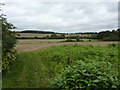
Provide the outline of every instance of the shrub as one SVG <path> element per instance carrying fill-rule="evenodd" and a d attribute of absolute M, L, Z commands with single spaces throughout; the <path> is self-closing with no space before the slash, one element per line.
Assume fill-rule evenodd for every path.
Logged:
<path fill-rule="evenodd" d="M 15 61 L 16 57 L 15 56 L 16 50 L 14 50 L 14 47 L 16 43 L 15 32 L 10 31 L 9 29 L 14 29 L 15 28 L 12 24 L 7 22 L 6 18 L 2 17 L 2 22 L 3 20 L 2 27 L 2 70 L 6 70 L 10 68 L 8 67 L 13 63 L 11 62 Z"/>
<path fill-rule="evenodd" d="M 75 40 L 78 42 L 81 40 L 78 38 Z"/>
<path fill-rule="evenodd" d="M 8 70 L 11 64 L 15 61 L 16 61 L 16 53 L 15 52 L 17 51 L 12 51 L 15 49 L 11 49 L 13 50 L 10 52 L 2 53 L 2 70 Z"/>
<path fill-rule="evenodd" d="M 114 47 L 118 45 L 114 43 L 113 43 L 112 44 L 108 44 L 108 47 Z"/>

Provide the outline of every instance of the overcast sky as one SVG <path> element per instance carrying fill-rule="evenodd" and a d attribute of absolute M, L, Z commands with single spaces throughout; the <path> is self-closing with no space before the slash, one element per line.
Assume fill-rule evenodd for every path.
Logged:
<path fill-rule="evenodd" d="M 96 32 L 104 30 L 108 30 L 117 29 L 118 25 L 118 2 L 40 2 L 39 0 L 35 1 L 29 0 L 23 1 L 25 0 L 13 0 L 11 3 L 10 0 L 4 0 L 5 5 L 2 12 L 3 13 L 7 15 L 7 18 L 9 22 L 15 24 L 13 25 L 17 27 L 17 30 L 31 29 L 35 29 L 44 31 L 45 30 L 49 31 L 62 32 L 70 32 L 68 33 L 75 32 Z"/>

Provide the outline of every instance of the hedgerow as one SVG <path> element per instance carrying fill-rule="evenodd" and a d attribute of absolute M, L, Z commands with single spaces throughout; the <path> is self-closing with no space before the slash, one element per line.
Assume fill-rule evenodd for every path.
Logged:
<path fill-rule="evenodd" d="M 10 29 L 14 29 L 15 27 L 14 28 L 13 24 L 7 22 L 6 18 L 2 17 L 1 16 L 2 20 L 2 70 L 5 71 L 3 70 L 8 70 L 10 66 L 16 59 L 16 50 L 14 48 L 15 45 L 17 40 L 16 40 L 15 36 L 15 32 L 10 31 Z"/>

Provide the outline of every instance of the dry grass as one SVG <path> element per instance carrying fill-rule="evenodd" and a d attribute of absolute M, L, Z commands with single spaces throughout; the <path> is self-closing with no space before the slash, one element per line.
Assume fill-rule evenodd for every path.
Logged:
<path fill-rule="evenodd" d="M 66 40 L 67 39 L 19 39 L 17 43 L 18 44 L 40 44 L 45 43 L 43 44 L 50 43 L 58 43 L 58 42 Z"/>
<path fill-rule="evenodd" d="M 20 43 L 25 42 L 57 42 L 67 40 L 65 39 L 19 39 L 18 42 L 22 42 Z"/>
<path fill-rule="evenodd" d="M 51 34 L 42 34 L 30 33 L 16 33 L 20 35 L 20 37 L 42 37 L 51 36 Z M 73 36 L 79 36 L 88 37 L 92 35 L 90 34 L 67 34 L 65 35 L 66 37 Z M 59 35 L 61 34 L 57 34 L 55 35 Z"/>
<path fill-rule="evenodd" d="M 46 37 L 47 35 L 50 36 L 52 34 L 41 34 L 29 33 L 16 33 L 20 35 L 20 37 Z"/>
<path fill-rule="evenodd" d="M 72 36 L 79 36 L 86 37 L 90 37 L 92 35 L 90 34 L 69 34 L 67 35 L 68 34 L 64 35 L 67 37 Z"/>

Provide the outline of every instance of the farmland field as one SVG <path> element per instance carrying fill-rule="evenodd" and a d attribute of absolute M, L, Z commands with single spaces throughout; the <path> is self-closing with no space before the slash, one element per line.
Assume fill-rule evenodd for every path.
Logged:
<path fill-rule="evenodd" d="M 106 46 L 92 45 L 80 45 L 74 44 L 76 45 L 72 45 L 52 46 L 52 47 L 42 50 L 32 51 L 22 52 L 18 53 L 18 58 L 17 62 L 15 62 L 8 72 L 4 72 L 3 77 L 3 88 L 45 88 L 49 87 L 56 88 L 76 88 L 76 86 L 85 87 L 98 87 L 109 88 L 114 87 L 114 88 L 118 87 L 119 84 L 117 76 L 118 76 L 118 49 L 117 44 L 105 45 Z M 76 76 L 76 75 L 80 75 L 81 72 L 84 75 L 89 75 L 86 77 L 78 77 L 78 80 Z M 70 72 L 74 77 L 68 78 L 70 77 L 66 77 L 66 74 L 69 74 L 71 77 Z M 77 70 L 82 70 L 79 74 Z M 89 77 L 91 77 L 92 74 L 93 79 Z M 91 80 L 91 83 L 89 83 L 89 80 Z M 34 45 L 39 45 L 37 44 L 31 44 Z M 15 77 L 10 77 L 13 76 Z M 68 81 L 71 80 L 73 81 Z M 78 84 L 80 83 L 81 85 Z"/>
<path fill-rule="evenodd" d="M 66 85 L 67 88 L 72 88 L 68 84 L 68 86 L 64 83 L 60 84 L 63 86 L 59 86 L 59 79 L 61 82 L 65 82 L 67 81 L 58 77 L 65 77 L 63 73 L 66 72 L 66 68 L 69 69 L 74 69 L 70 66 L 75 66 L 76 68 L 78 67 L 78 63 L 83 63 L 88 64 L 87 62 L 91 62 L 91 65 L 96 62 L 98 62 L 96 64 L 104 70 L 100 71 L 98 70 L 100 69 L 96 69 L 97 71 L 102 72 L 108 73 L 109 79 L 105 83 L 114 83 L 111 81 L 112 82 L 108 82 L 110 78 L 111 77 L 116 78 L 118 74 L 118 70 L 117 66 L 118 61 L 117 43 L 119 42 L 111 42 L 95 41 L 87 42 L 89 41 L 77 42 L 62 42 L 66 40 L 67 39 L 18 39 L 18 40 L 17 44 L 15 48 L 17 49 L 18 53 L 17 61 L 14 63 L 13 64 L 9 70 L 4 72 L 3 75 L 3 88 L 60 88 Z M 112 87 L 118 87 L 118 82 L 117 80 L 113 80 L 115 81 L 115 85 L 113 84 Z M 104 67 L 106 63 L 111 63 L 107 65 L 107 71 L 105 68 L 105 70 L 101 67 Z M 109 67 L 109 65 L 114 65 L 114 67 Z M 102 65 L 99 63 L 102 62 L 105 64 Z M 112 70 L 112 73 L 109 73 L 110 70 Z M 85 67 L 87 70 L 87 67 L 86 66 L 82 66 Z M 106 84 L 106 87 L 110 87 L 109 85 L 107 86 Z M 69 59 L 71 61 L 68 61 L 68 57 Z M 87 61 L 85 63 L 84 60 L 86 60 Z M 75 74 L 77 73 L 73 73 L 73 75 Z M 14 74 L 14 77 L 10 77 L 13 76 Z M 75 88 L 74 85 L 73 88 Z M 105 78 L 107 77 L 102 77 Z"/>
<path fill-rule="evenodd" d="M 119 56 L 120 50 L 120 28 L 118 24 L 118 20 L 117 20 L 119 12 L 118 3 L 116 2 L 107 3 L 106 1 L 99 2 L 100 0 L 89 2 L 79 2 L 79 0 L 74 0 L 74 2 L 67 2 L 64 0 L 62 2 L 58 2 L 49 0 L 45 1 L 33 2 L 32 0 L 28 0 L 24 2 L 24 0 L 12 1 L 4 0 L 4 2 L 0 3 L 0 11 L 3 11 L 0 16 L 1 25 L 0 26 L 1 31 L 2 31 L 0 39 L 0 60 L 1 58 L 0 64 L 1 68 L 0 69 L 0 88 L 8 90 L 11 89 L 19 90 L 20 89 L 27 89 L 25 90 L 34 89 L 47 89 L 74 90 L 78 89 L 79 90 L 83 89 L 90 90 L 103 90 L 105 89 L 110 90 L 114 89 L 116 90 L 120 90 L 120 60 L 119 62 L 120 54 Z"/>
<path fill-rule="evenodd" d="M 42 34 L 30 33 L 16 33 L 20 35 L 20 37 L 44 37 L 52 35 L 50 34 Z M 66 37 L 71 36 L 91 36 L 91 34 L 65 34 Z M 55 34 L 58 35 L 60 34 Z"/>
<path fill-rule="evenodd" d="M 19 51 L 30 51 L 37 50 L 50 47 L 51 46 L 61 45 L 68 44 L 74 44 L 89 45 L 106 45 L 114 43 L 119 43 L 117 42 L 102 42 L 104 41 L 100 42 L 101 41 L 97 42 L 59 42 L 62 41 L 66 40 L 64 39 L 51 39 L 53 40 L 49 39 L 31 39 L 33 40 L 29 39 L 19 39 L 18 42 L 17 46 L 16 44 L 16 49 Z"/>
<path fill-rule="evenodd" d="M 30 33 L 16 33 L 20 35 L 20 37 L 46 37 L 47 35 L 50 36 L 52 34 L 42 34 Z"/>
<path fill-rule="evenodd" d="M 18 39 L 18 44 L 33 44 L 46 43 L 53 43 L 63 41 L 67 39 Z"/>

